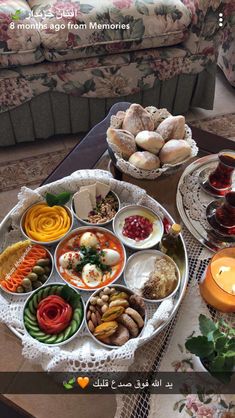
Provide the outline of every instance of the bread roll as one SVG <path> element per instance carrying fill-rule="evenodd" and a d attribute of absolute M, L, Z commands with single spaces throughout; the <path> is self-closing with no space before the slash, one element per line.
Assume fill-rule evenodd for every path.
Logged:
<path fill-rule="evenodd" d="M 184 140 L 173 139 L 171 140 L 170 140 L 165 144 L 161 150 L 159 155 L 160 159 L 163 164 L 171 164 L 173 165 L 180 162 L 185 160 L 186 158 L 190 156 L 191 152 L 191 148 L 189 144 Z"/>
<path fill-rule="evenodd" d="M 159 109 L 153 106 L 149 106 L 145 108 L 145 109 L 151 116 L 154 123 L 154 129 L 156 129 L 161 122 L 166 118 L 170 116 L 172 116 L 165 108 L 161 108 Z"/>
<path fill-rule="evenodd" d="M 159 158 L 155 155 L 147 151 L 143 151 L 141 152 L 136 152 L 130 156 L 132 157 L 129 158 L 129 162 L 136 167 L 145 170 L 151 170 L 156 169 L 160 167 L 160 162 Z"/>
<path fill-rule="evenodd" d="M 162 136 L 165 141 L 167 141 L 171 139 L 184 139 L 185 133 L 185 120 L 184 116 L 179 115 L 181 116 L 172 116 L 168 117 L 160 123 L 160 124 L 157 129 L 157 132 Z"/>
<path fill-rule="evenodd" d="M 111 122 L 110 121 L 110 126 L 117 129 L 121 129 L 122 127 L 123 122 L 125 115 L 125 111 L 118 111 L 116 115 L 112 115 L 110 120 Z"/>
<path fill-rule="evenodd" d="M 163 146 L 164 145 L 164 141 L 160 134 L 156 132 L 152 131 L 140 131 L 135 138 L 135 140 L 138 146 L 154 154 L 158 154 L 160 150 Z"/>
<path fill-rule="evenodd" d="M 150 131 L 154 130 L 154 123 L 151 116 L 143 107 L 138 104 L 132 104 L 127 110 L 125 116 L 122 127 L 126 130 L 130 131 L 134 136 L 139 132 L 144 130 L 148 130 Z"/>
<path fill-rule="evenodd" d="M 127 159 L 137 150 L 134 136 L 129 132 L 121 129 L 117 129 L 109 127 L 107 131 L 107 141 L 113 151 L 122 156 L 122 157 Z"/>

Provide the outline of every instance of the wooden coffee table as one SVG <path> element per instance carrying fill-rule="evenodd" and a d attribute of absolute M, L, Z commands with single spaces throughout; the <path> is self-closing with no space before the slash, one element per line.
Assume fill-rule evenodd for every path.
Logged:
<path fill-rule="evenodd" d="M 96 418 L 113 418 L 115 414 L 115 397 L 112 395 L 91 395 L 87 396 L 77 395 L 6 395 L 0 397 L 4 408 L 10 407 L 17 415 L 3 413 L 0 405 L 0 414 L 1 418 L 22 417 L 48 418 L 55 415 L 59 418 L 77 418 L 78 415 L 84 418 L 90 418 L 94 413 L 94 405 L 96 410 Z M 112 107 L 106 119 L 94 127 L 87 135 L 66 157 L 43 183 L 46 184 L 60 179 L 68 175 L 77 170 L 99 168 L 104 169 L 108 169 L 109 158 L 107 154 L 106 131 L 109 125 L 111 115 L 116 113 L 120 110 L 125 110 L 129 107 L 130 103 L 122 103 L 120 102 Z M 115 177 L 134 184 L 146 189 L 147 193 L 156 199 L 167 209 L 174 219 L 179 221 L 179 215 L 176 206 L 176 192 L 178 181 L 186 165 L 181 170 L 177 171 L 173 176 L 163 176 L 155 180 L 138 180 L 126 175 L 123 175 L 112 167 L 112 171 Z M 4 332 L 5 337 L 2 341 L 1 351 L 2 355 L 11 349 L 15 356 L 9 368 L 7 362 L 2 364 L 1 369 L 3 371 L 16 370 L 17 372 L 24 371 L 41 371 L 40 367 L 31 365 L 29 362 L 24 360 L 20 353 L 21 348 L 19 340 L 6 328 Z M 199 153 L 196 158 L 213 153 L 217 153 L 223 149 L 234 149 L 234 142 L 230 140 L 191 126 L 193 135 L 199 147 Z"/>

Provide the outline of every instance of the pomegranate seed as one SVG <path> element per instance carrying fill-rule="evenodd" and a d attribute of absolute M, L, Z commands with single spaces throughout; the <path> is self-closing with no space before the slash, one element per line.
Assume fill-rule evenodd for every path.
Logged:
<path fill-rule="evenodd" d="M 150 235 L 153 229 L 153 226 L 151 222 L 146 218 L 142 216 L 138 215 L 134 215 L 126 218 L 125 219 L 123 230 L 123 235 L 135 240 L 138 241 L 145 239 Z"/>

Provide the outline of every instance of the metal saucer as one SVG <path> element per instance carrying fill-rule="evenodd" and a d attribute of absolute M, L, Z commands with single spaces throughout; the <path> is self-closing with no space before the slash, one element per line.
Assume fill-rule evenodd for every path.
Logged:
<path fill-rule="evenodd" d="M 223 199 L 218 200 L 210 202 L 206 209 L 206 214 L 207 220 L 210 225 L 213 229 L 214 233 L 216 234 L 217 238 L 223 239 L 223 241 L 228 242 L 235 242 L 235 234 L 228 233 L 228 228 L 224 227 L 216 221 L 216 209 L 224 204 Z"/>

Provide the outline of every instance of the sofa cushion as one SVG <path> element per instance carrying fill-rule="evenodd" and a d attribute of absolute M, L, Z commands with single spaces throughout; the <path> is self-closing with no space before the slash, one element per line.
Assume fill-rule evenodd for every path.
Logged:
<path fill-rule="evenodd" d="M 152 48 L 177 44 L 184 40 L 191 18 L 191 11 L 179 0 L 83 0 L 79 1 L 75 0 L 66 1 L 58 0 L 29 0 L 29 4 L 37 18 L 42 23 L 41 36 L 42 44 L 45 49 L 45 55 L 48 60 L 60 60 L 99 55 L 123 51 Z"/>
<path fill-rule="evenodd" d="M 41 41 L 39 32 L 36 28 L 36 21 L 31 16 L 31 10 L 26 0 L 8 0 L 6 1 L 0 1 L 0 67 L 6 67 L 14 65 L 26 65 L 42 61 L 44 58 L 40 50 L 40 45 Z"/>
<path fill-rule="evenodd" d="M 154 85 L 162 80 L 170 80 L 177 75 L 188 74 L 192 76 L 201 72 L 217 59 L 214 55 L 188 55 L 186 50 L 180 46 L 129 52 L 121 54 L 109 55 L 62 62 L 44 62 L 40 64 L 21 68 L 21 71 L 0 70 L 0 113 L 18 106 L 47 91 L 55 91 L 75 96 L 90 98 L 118 98 L 141 92 L 143 90 L 153 89 Z M 184 89 L 188 89 L 184 78 Z M 190 85 L 193 80 L 189 77 Z M 152 101 L 156 100 L 154 95 Z"/>

